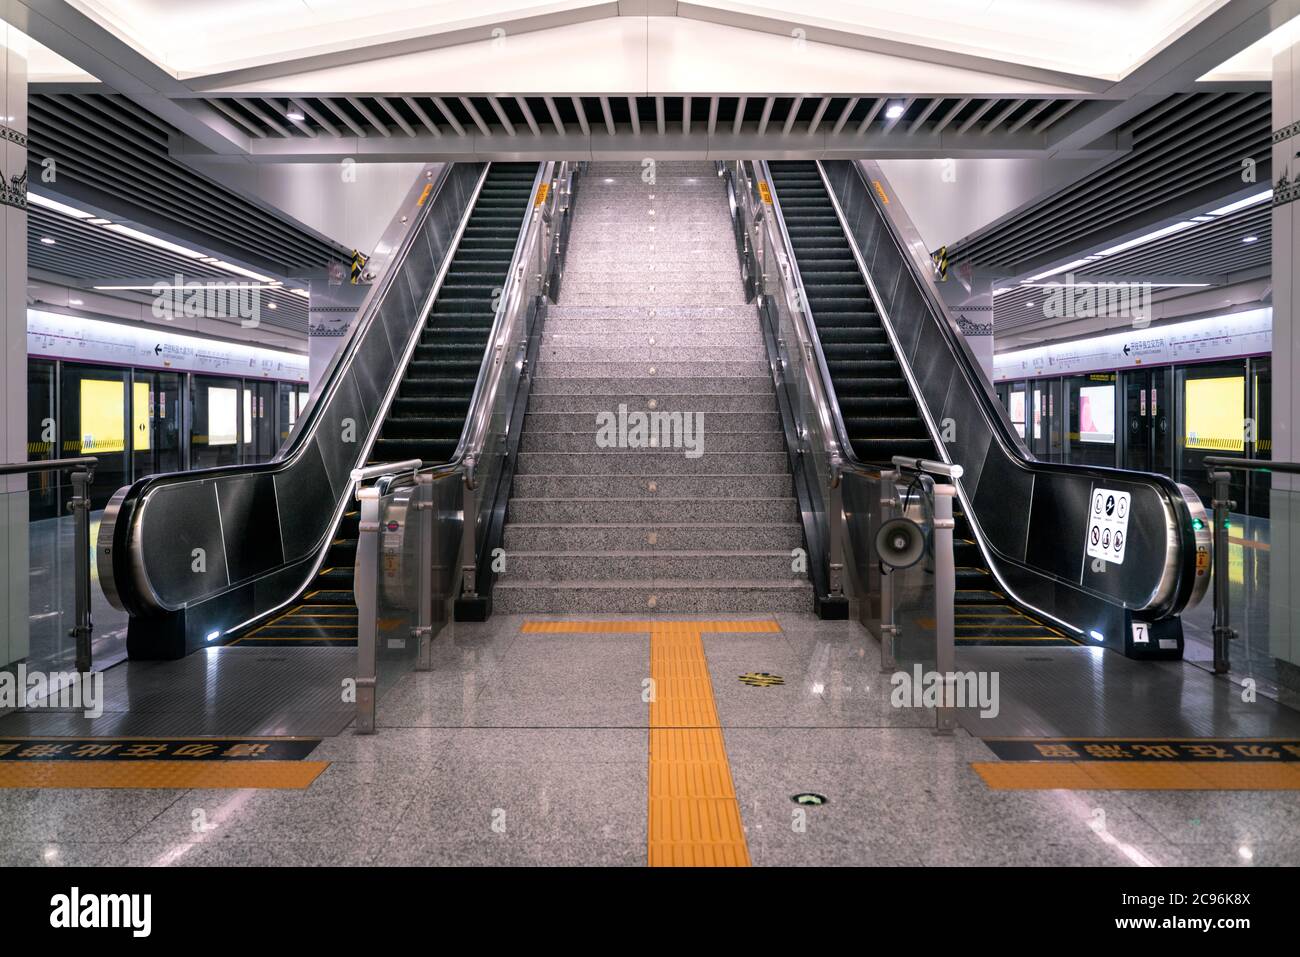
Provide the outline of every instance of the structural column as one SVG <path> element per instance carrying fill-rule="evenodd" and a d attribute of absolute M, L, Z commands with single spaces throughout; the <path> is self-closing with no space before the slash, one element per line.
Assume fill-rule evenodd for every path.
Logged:
<path fill-rule="evenodd" d="M 1300 388 L 1295 381 L 1300 372 L 1300 336 L 1296 335 L 1300 315 L 1300 286 L 1293 277 L 1300 257 L 1300 193 L 1294 186 L 1300 174 L 1300 135 L 1286 135 L 1300 118 L 1300 45 L 1294 45 L 1274 56 L 1272 90 L 1272 128 L 1281 139 L 1273 144 L 1272 161 L 1275 190 L 1272 218 L 1272 271 L 1273 293 L 1272 459 L 1283 461 L 1300 461 L 1300 439 L 1293 431 L 1300 422 Z M 1295 477 L 1273 472 L 1270 502 L 1270 653 L 1279 660 L 1279 678 L 1292 687 L 1300 687 L 1300 533 L 1300 484 Z"/>
<path fill-rule="evenodd" d="M 27 279 L 27 64 L 25 35 L 0 20 L 0 234 L 0 360 L 0 454 L 5 462 L 21 462 L 27 459 L 27 390 L 26 293 Z M 29 649 L 29 579 L 27 478 L 22 476 L 0 478 L 0 561 L 3 566 L 3 591 L 0 595 L 0 667 L 26 657 Z"/>

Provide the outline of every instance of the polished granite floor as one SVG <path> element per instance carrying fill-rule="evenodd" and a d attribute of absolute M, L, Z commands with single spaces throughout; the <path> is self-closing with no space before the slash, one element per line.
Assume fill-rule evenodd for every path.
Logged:
<path fill-rule="evenodd" d="M 378 734 L 328 736 L 310 757 L 330 764 L 306 790 L 0 790 L 0 864 L 547 864 L 644 865 L 647 859 L 648 709 L 641 696 L 651 647 L 648 634 L 521 634 L 522 616 L 503 616 L 483 625 L 450 625 L 435 641 L 434 670 L 402 676 L 380 700 Z M 996 759 L 987 746 L 963 727 L 949 738 L 933 735 L 934 713 L 893 707 L 874 639 L 856 624 L 821 622 L 806 614 L 777 614 L 778 634 L 704 634 L 703 642 L 749 852 L 756 865 L 1300 865 L 1300 791 L 990 791 L 969 764 Z M 1225 707 L 1238 689 L 1189 664 L 1150 665 L 1150 683 L 1188 689 L 1188 707 Z M 1300 716 L 1261 698 L 1262 723 L 1292 731 Z M 782 685 L 756 688 L 737 679 L 750 671 L 781 675 Z M 827 797 L 823 807 L 797 808 L 791 796 L 809 791 Z M 1109 682 L 1119 700 L 1138 692 Z"/>

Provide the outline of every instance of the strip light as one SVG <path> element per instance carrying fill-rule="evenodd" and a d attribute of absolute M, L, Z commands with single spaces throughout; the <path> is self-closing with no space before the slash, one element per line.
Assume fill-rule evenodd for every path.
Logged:
<path fill-rule="evenodd" d="M 280 287 L 284 283 L 273 278 L 153 235 L 100 217 L 80 209 L 28 192 L 27 199 L 29 204 L 50 210 L 105 229 L 129 238 L 213 267 L 267 284 L 264 288 Z M 113 286 L 96 286 L 95 289 L 132 289 L 141 288 L 152 289 L 157 287 Z M 296 294 L 309 299 L 309 294 L 304 290 L 294 290 Z M 162 288 L 177 288 L 172 286 Z"/>

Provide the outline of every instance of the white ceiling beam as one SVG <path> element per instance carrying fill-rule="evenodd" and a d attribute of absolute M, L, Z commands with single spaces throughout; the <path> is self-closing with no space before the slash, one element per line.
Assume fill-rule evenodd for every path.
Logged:
<path fill-rule="evenodd" d="M 1007 134 L 1015 134 L 1020 129 L 1035 118 L 1053 102 L 1052 100 L 1044 99 L 1026 112 L 1007 129 Z"/>
<path fill-rule="evenodd" d="M 527 101 L 526 97 L 516 95 L 515 99 L 517 104 L 524 116 L 526 122 L 534 136 L 540 136 L 541 132 L 540 127 Z"/>
<path fill-rule="evenodd" d="M 379 104 L 384 110 L 393 120 L 407 135 L 412 137 L 417 135 L 414 128 L 405 119 L 387 97 L 379 97 Z"/>
<path fill-rule="evenodd" d="M 288 137 L 292 135 L 288 130 L 259 107 L 253 98 L 241 98 L 239 102 L 246 109 L 281 137 Z"/>
<path fill-rule="evenodd" d="M 360 137 L 365 137 L 369 134 L 358 124 L 331 98 L 326 98 L 322 101 L 328 109 L 355 134 Z"/>
<path fill-rule="evenodd" d="M 974 111 L 957 129 L 958 135 L 963 134 L 989 111 L 998 101 L 996 98 L 990 98 Z"/>
<path fill-rule="evenodd" d="M 655 96 L 657 130 L 659 135 L 662 136 L 666 133 L 665 127 L 664 96 Z"/>
<path fill-rule="evenodd" d="M 436 96 L 432 98 L 435 105 L 448 123 L 459 136 L 464 137 L 466 132 L 463 126 L 450 108 L 441 97 Z"/>
<path fill-rule="evenodd" d="M 488 100 L 491 107 L 509 136 L 513 137 L 517 134 L 515 129 L 498 97 L 489 95 Z"/>
<path fill-rule="evenodd" d="M 545 96 L 544 101 L 546 105 L 553 125 L 557 133 L 562 137 L 566 134 L 566 130 L 559 113 L 553 96 Z"/>
<path fill-rule="evenodd" d="M 250 135 L 260 139 L 266 136 L 265 130 L 235 111 L 220 99 L 212 99 L 207 101 L 214 108 L 248 131 Z"/>
<path fill-rule="evenodd" d="M 1016 110 L 1020 108 L 1027 100 L 1022 98 L 1013 101 L 1009 106 L 998 112 L 990 122 L 982 128 L 981 135 L 987 135 L 992 132 L 1007 118 Z"/>
<path fill-rule="evenodd" d="M 602 111 L 602 115 L 605 123 L 608 134 L 611 136 L 615 135 L 615 126 L 612 115 L 609 98 L 608 96 L 600 96 L 599 100 Z"/>
<path fill-rule="evenodd" d="M 584 136 L 590 136 L 590 129 L 587 117 L 580 97 L 576 96 L 571 96 L 572 103 L 575 108 L 580 127 Z"/>
<path fill-rule="evenodd" d="M 820 124 L 823 117 L 831 102 L 831 97 L 822 97 L 812 118 L 807 132 L 810 136 L 815 134 Z"/>
<path fill-rule="evenodd" d="M 682 120 L 683 134 L 690 135 L 691 119 L 691 96 L 684 96 L 683 101 Z"/>
<path fill-rule="evenodd" d="M 347 102 L 363 116 L 374 128 L 378 132 L 386 138 L 392 135 L 384 124 L 356 97 L 347 97 Z"/>
<path fill-rule="evenodd" d="M 297 119 L 290 115 L 290 114 L 298 109 L 290 99 L 281 104 L 272 99 L 266 102 L 281 109 L 284 116 L 296 128 L 310 137 L 315 137 L 317 132 L 305 123 L 306 114 L 303 119 Z"/>
<path fill-rule="evenodd" d="M 464 107 L 479 130 L 485 136 L 490 136 L 491 132 L 483 118 L 468 97 L 461 96 L 458 99 L 462 106 Z"/>
<path fill-rule="evenodd" d="M 733 121 L 733 135 L 740 133 L 743 123 L 748 97 L 743 95 L 739 97 L 736 108 L 736 112 Z"/>
<path fill-rule="evenodd" d="M 920 114 L 910 124 L 906 132 L 908 136 L 911 135 L 921 128 L 925 121 L 934 113 L 944 100 L 944 97 L 934 97 Z"/>
<path fill-rule="evenodd" d="M 910 97 L 905 99 L 898 114 L 892 118 L 887 118 L 886 122 L 882 130 L 883 134 L 889 134 L 903 119 L 907 111 L 915 101 L 916 97 Z"/>
<path fill-rule="evenodd" d="M 442 135 L 440 130 L 427 113 L 413 97 L 403 97 L 403 100 L 416 116 L 426 129 L 427 129 L 435 136 L 439 137 Z"/>
<path fill-rule="evenodd" d="M 857 128 L 856 133 L 861 136 L 866 131 L 885 105 L 886 97 L 877 97 L 868 113 L 861 122 Z"/>
<path fill-rule="evenodd" d="M 782 131 L 782 135 L 788 135 L 793 127 L 799 110 L 805 98 L 803 95 L 796 95 L 794 98 L 787 115 Z"/>
<path fill-rule="evenodd" d="M 300 99 L 295 99 L 291 102 L 301 110 L 331 135 L 336 136 L 340 135 L 338 128 L 330 121 L 324 117 L 322 113 L 314 108 L 304 100 Z"/>
<path fill-rule="evenodd" d="M 765 100 L 763 109 L 760 118 L 758 130 L 758 134 L 761 138 L 766 132 L 775 101 L 775 97 L 768 96 Z"/>
<path fill-rule="evenodd" d="M 932 132 L 936 134 L 942 133 L 961 111 L 964 108 L 969 104 L 971 98 L 960 98 L 955 105 L 948 110 L 937 124 L 935 128 Z"/>
<path fill-rule="evenodd" d="M 712 137 L 716 131 L 719 97 L 715 96 L 710 98 L 707 126 L 707 136 Z"/>
<path fill-rule="evenodd" d="M 634 136 L 640 136 L 641 130 L 636 98 L 632 96 L 628 96 L 627 101 L 632 128 Z"/>
<path fill-rule="evenodd" d="M 841 111 L 835 123 L 832 128 L 832 135 L 839 134 L 848 121 L 853 110 L 860 101 L 861 97 L 851 97 Z"/>

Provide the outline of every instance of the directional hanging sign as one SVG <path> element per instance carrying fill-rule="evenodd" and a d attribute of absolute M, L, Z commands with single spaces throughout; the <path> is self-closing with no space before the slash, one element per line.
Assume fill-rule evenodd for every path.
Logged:
<path fill-rule="evenodd" d="M 1111 489 L 1095 488 L 1090 499 L 1086 545 L 1086 552 L 1089 558 L 1097 558 L 1116 564 L 1123 564 L 1127 545 L 1130 504 L 1130 493 Z"/>

